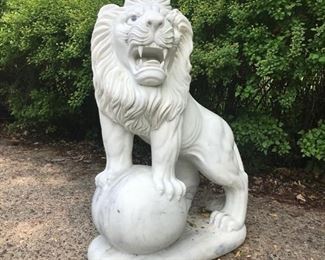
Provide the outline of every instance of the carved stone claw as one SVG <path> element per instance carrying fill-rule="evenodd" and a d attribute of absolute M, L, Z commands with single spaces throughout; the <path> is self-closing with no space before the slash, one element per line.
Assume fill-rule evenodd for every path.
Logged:
<path fill-rule="evenodd" d="M 156 187 L 160 194 L 161 195 L 166 195 L 167 197 L 170 201 L 175 198 L 178 200 L 185 196 L 186 191 L 186 187 L 184 183 L 176 178 L 174 177 L 170 178 L 164 177 L 154 177 L 153 179 Z"/>
<path fill-rule="evenodd" d="M 210 224 L 214 225 L 215 227 L 220 229 L 223 231 L 229 232 L 238 230 L 242 228 L 242 225 L 237 221 L 230 215 L 228 213 L 217 211 L 215 211 L 211 214 L 210 219 Z"/>

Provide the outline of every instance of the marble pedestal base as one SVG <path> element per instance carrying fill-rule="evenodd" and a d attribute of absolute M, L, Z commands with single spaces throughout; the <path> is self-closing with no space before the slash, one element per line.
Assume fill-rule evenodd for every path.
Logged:
<path fill-rule="evenodd" d="M 197 232 L 193 230 L 184 233 L 184 235 L 174 244 L 170 247 L 154 254 L 146 255 L 133 255 L 122 253 L 109 246 L 102 236 L 95 238 L 90 245 L 88 252 L 88 260 L 129 260 L 133 259 L 150 260 L 204 260 L 213 259 L 232 251 L 243 243 L 246 236 L 246 229 L 245 227 L 239 231 L 230 233 L 216 232 L 211 229 L 203 229 Z"/>
<path fill-rule="evenodd" d="M 147 255 L 132 255 L 123 253 L 118 251 L 108 244 L 104 237 L 99 236 L 93 240 L 88 249 L 88 260 L 129 260 L 133 259 L 150 260 L 206 260 L 213 259 L 232 251 L 238 247 L 244 242 L 246 235 L 246 227 L 244 226 L 241 230 L 233 232 L 224 232 L 215 228 L 208 224 L 209 220 L 209 214 L 198 213 L 194 204 L 194 212 L 192 211 L 188 217 L 186 229 L 182 236 L 170 247 L 153 254 Z M 214 203 L 213 208 L 220 208 L 220 203 Z"/>

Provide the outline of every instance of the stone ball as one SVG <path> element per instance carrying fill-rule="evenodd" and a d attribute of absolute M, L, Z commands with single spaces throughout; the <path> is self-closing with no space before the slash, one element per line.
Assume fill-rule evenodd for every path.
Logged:
<path fill-rule="evenodd" d="M 101 204 L 97 208 L 99 212 L 98 225 L 100 231 L 112 246 L 123 252 L 134 254 L 148 254 L 156 252 L 166 248 L 176 241 L 181 236 L 185 229 L 187 214 L 185 197 L 180 200 L 175 198 L 170 201 L 166 195 L 160 195 L 153 182 L 151 167 L 147 166 L 133 166 L 122 175 L 107 191 L 103 190 L 98 201 Z"/>

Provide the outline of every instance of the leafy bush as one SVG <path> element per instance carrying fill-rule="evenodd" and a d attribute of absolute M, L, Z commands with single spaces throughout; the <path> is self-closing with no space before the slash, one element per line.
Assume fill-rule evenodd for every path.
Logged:
<path fill-rule="evenodd" d="M 6 9 L 1 19 L 0 42 L 0 76 L 4 80 L 0 86 L 0 94 L 7 104 L 17 123 L 22 124 L 26 127 L 35 127 L 39 129 L 56 126 L 63 127 L 74 121 L 76 128 L 80 128 L 80 123 L 95 122 L 92 118 L 96 118 L 92 93 L 92 78 L 90 58 L 90 39 L 92 30 L 99 8 L 108 2 L 103 0 L 82 0 L 57 0 L 53 1 L 41 0 L 7 0 Z"/>
<path fill-rule="evenodd" d="M 241 118 L 232 124 L 236 137 L 237 141 L 243 146 L 248 147 L 255 147 L 257 151 L 259 151 L 266 154 L 270 151 L 276 153 L 280 155 L 288 154 L 290 150 L 290 146 L 287 139 L 287 135 L 281 127 L 284 125 L 274 118 L 263 115 L 261 116 L 254 116 L 250 117 L 246 116 Z"/>
<path fill-rule="evenodd" d="M 193 66 L 193 81 L 191 90 L 193 94 L 199 101 L 231 122 L 234 128 L 236 137 L 240 145 L 249 145 L 256 150 L 265 153 L 272 152 L 281 156 L 290 153 L 287 157 L 295 158 L 294 152 L 298 151 L 297 146 L 298 132 L 302 129 L 312 129 L 322 117 L 325 110 L 324 68 L 325 59 L 324 48 L 324 25 L 325 9 L 321 1 L 301 0 L 295 1 L 285 0 L 275 1 L 271 0 L 263 1 L 186 0 L 178 0 L 177 4 L 184 14 L 190 18 L 194 31 L 195 48 L 192 56 Z"/>
<path fill-rule="evenodd" d="M 301 132 L 302 136 L 298 143 L 301 149 L 301 151 L 304 157 L 308 157 L 315 158 L 320 161 L 325 161 L 325 123 L 324 121 L 320 121 L 318 127 L 310 130 L 306 132 L 303 131 Z"/>

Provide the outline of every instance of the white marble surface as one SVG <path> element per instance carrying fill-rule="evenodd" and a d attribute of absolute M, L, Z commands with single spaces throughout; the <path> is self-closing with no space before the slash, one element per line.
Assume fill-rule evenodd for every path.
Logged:
<path fill-rule="evenodd" d="M 116 184 L 121 176 L 132 169 L 132 152 L 134 135 L 138 135 L 151 145 L 152 167 L 147 169 L 150 173 L 151 179 L 134 191 L 151 189 L 152 199 L 158 197 L 164 209 L 176 207 L 180 213 L 185 203 L 187 212 L 190 206 L 199 184 L 199 172 L 215 183 L 224 187 L 226 198 L 223 209 L 211 213 L 209 228 L 199 236 L 186 236 L 165 250 L 176 253 L 175 248 L 187 255 L 186 251 L 190 251 L 200 259 L 206 257 L 204 250 L 210 251 L 200 242 L 197 247 L 190 241 L 203 240 L 220 253 L 226 253 L 242 242 L 245 236 L 245 223 L 248 189 L 248 180 L 231 129 L 223 119 L 198 104 L 189 93 L 191 64 L 190 57 L 193 46 L 191 25 L 187 18 L 176 9 L 172 9 L 168 0 L 128 0 L 122 8 L 116 5 L 106 5 L 100 11 L 93 31 L 91 47 L 96 101 L 98 105 L 104 145 L 107 158 L 106 168 L 96 178 L 97 192 L 104 189 L 117 190 L 105 196 L 104 202 L 93 205 L 93 218 L 100 234 L 106 237 L 107 246 L 103 247 L 103 239 L 96 239 L 90 247 L 89 259 L 94 260 L 93 247 L 101 247 L 105 251 L 110 243 L 120 250 L 131 253 L 146 254 L 168 246 L 167 241 L 174 241 L 180 232 L 175 232 L 175 238 L 168 231 L 158 244 L 148 248 L 138 239 L 141 229 L 149 228 L 148 235 L 157 232 L 155 224 L 147 224 L 151 221 L 140 221 L 137 226 L 131 227 L 135 220 L 126 221 L 127 216 L 123 216 L 123 223 L 131 228 L 114 227 L 113 223 L 118 221 L 118 217 L 114 215 L 111 221 L 112 204 L 106 204 L 112 194 L 117 198 L 121 197 L 127 183 L 137 183 L 137 177 L 126 176 L 122 184 Z M 169 213 L 169 224 L 178 228 L 183 220 L 177 212 L 175 219 Z M 134 202 L 133 198 L 119 201 L 119 206 L 132 209 Z M 130 233 L 135 233 L 130 240 L 125 243 Z M 151 217 L 143 213 L 143 219 Z M 160 208 L 152 205 L 152 209 Z M 198 255 L 201 251 L 202 257 Z"/>
<path fill-rule="evenodd" d="M 161 196 L 154 186 L 151 171 L 151 167 L 138 165 L 130 168 L 118 178 L 110 185 L 98 188 L 93 199 L 92 214 L 97 228 L 106 240 L 113 246 L 121 251 L 137 254 L 147 254 L 156 252 L 168 247 L 178 239 L 182 234 L 185 228 L 187 217 L 187 210 L 185 198 L 178 200 L 168 200 L 166 196 Z"/>
<path fill-rule="evenodd" d="M 244 227 L 238 231 L 230 232 L 225 232 L 221 230 L 215 229 L 209 224 L 209 218 L 204 214 L 200 213 L 201 208 L 218 209 L 222 208 L 223 203 L 222 199 L 216 200 L 211 200 L 212 196 L 206 193 L 200 194 L 195 200 L 195 204 L 188 217 L 186 229 L 180 239 L 170 247 L 154 254 L 144 255 L 138 255 L 122 253 L 108 244 L 102 236 L 98 236 L 91 244 L 89 248 L 88 255 L 89 259 L 94 260 L 149 260 L 201 260 L 214 259 L 233 250 L 243 243 L 246 235 L 246 228 Z"/>

